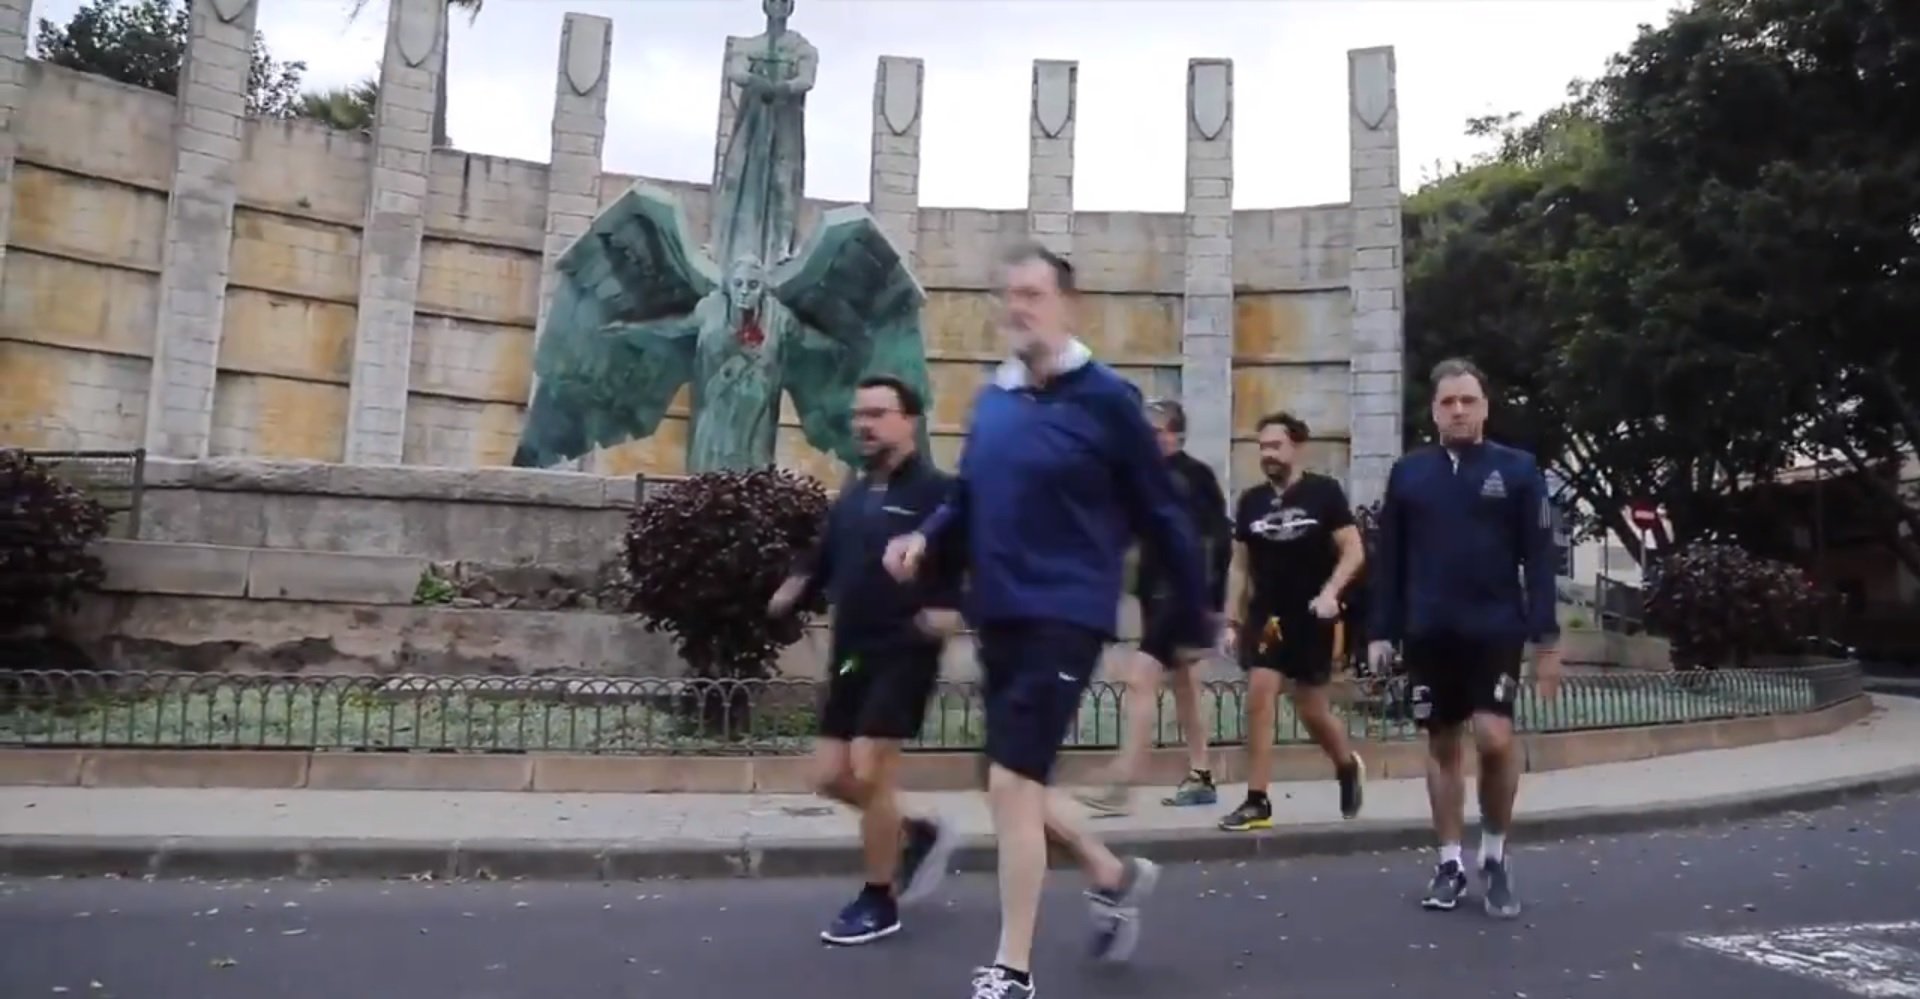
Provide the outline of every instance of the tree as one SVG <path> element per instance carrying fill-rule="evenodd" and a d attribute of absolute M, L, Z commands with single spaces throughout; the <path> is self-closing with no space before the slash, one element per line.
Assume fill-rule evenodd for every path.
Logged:
<path fill-rule="evenodd" d="M 378 97 L 378 76 L 348 87 L 338 87 L 325 90 L 311 90 L 302 94 L 298 113 L 300 117 L 316 120 L 334 129 L 344 131 L 366 131 L 371 129 L 376 112 Z"/>
<path fill-rule="evenodd" d="M 45 19 L 38 20 L 35 39 L 36 57 L 50 63 L 172 95 L 176 94 L 189 36 L 189 0 L 89 0 L 62 26 Z M 306 64 L 298 61 L 278 62 L 271 57 L 262 34 L 256 33 L 253 39 L 247 93 L 247 113 L 258 117 L 290 117 L 297 112 L 299 88 Z"/>
<path fill-rule="evenodd" d="M 436 89 L 436 100 L 433 121 L 433 145 L 440 148 L 451 144 L 447 129 L 448 88 L 447 84 L 449 28 L 448 20 L 443 18 L 441 22 L 437 62 L 437 71 L 441 84 Z M 454 8 L 467 12 L 470 22 L 480 15 L 485 0 L 446 0 L 450 13 Z M 348 19 L 357 18 L 364 10 L 369 0 L 352 0 Z"/>

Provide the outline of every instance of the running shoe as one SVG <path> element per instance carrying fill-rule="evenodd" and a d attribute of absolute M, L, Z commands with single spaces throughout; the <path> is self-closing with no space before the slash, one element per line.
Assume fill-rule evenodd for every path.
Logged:
<path fill-rule="evenodd" d="M 1249 797 L 1245 802 L 1219 822 L 1219 828 L 1224 831 L 1233 832 L 1241 832 L 1271 828 L 1273 824 L 1272 808 L 1270 799 L 1256 799 Z"/>
<path fill-rule="evenodd" d="M 1366 778 L 1365 763 L 1359 753 L 1355 752 L 1346 766 L 1339 768 L 1337 774 L 1339 789 L 1340 810 L 1343 818 L 1352 819 L 1360 815 L 1364 802 L 1364 787 Z"/>
<path fill-rule="evenodd" d="M 1510 919 L 1519 916 L 1522 906 L 1513 891 L 1510 870 L 1505 859 L 1486 858 L 1482 860 L 1483 896 L 1483 905 L 1488 914 L 1497 918 Z"/>
<path fill-rule="evenodd" d="M 1456 908 L 1467 888 L 1468 880 L 1459 862 L 1450 860 L 1439 864 L 1422 903 L 1423 908 L 1439 911 L 1450 911 Z"/>
<path fill-rule="evenodd" d="M 1074 798 L 1098 817 L 1116 817 L 1128 815 L 1131 811 L 1131 789 L 1127 784 L 1117 782 L 1098 787 L 1085 789 L 1075 793 Z"/>
<path fill-rule="evenodd" d="M 825 943 L 840 946 L 854 946 L 873 942 L 897 933 L 902 927 L 895 902 L 890 898 L 864 891 L 842 910 L 821 937 Z"/>
<path fill-rule="evenodd" d="M 896 892 L 900 904 L 910 904 L 924 898 L 936 890 L 949 871 L 953 851 L 957 844 L 957 834 L 950 824 L 937 818 L 910 818 L 903 823 L 902 855 Z"/>
<path fill-rule="evenodd" d="M 1159 874 L 1159 867 L 1151 861 L 1136 857 L 1125 858 L 1121 884 L 1114 889 L 1095 889 L 1087 891 L 1094 931 L 1092 947 L 1093 956 L 1098 960 L 1116 962 L 1127 960 L 1137 946 L 1140 936 L 1140 910 L 1155 888 Z"/>
<path fill-rule="evenodd" d="M 1210 779 L 1197 773 L 1191 773 L 1179 784 L 1171 796 L 1163 798 L 1163 805 L 1180 807 L 1217 804 L 1218 796 L 1217 790 Z"/>
<path fill-rule="evenodd" d="M 1037 994 L 1030 978 L 1027 983 L 1020 983 L 1003 969 L 997 966 L 975 968 L 971 985 L 970 999 L 1032 999 Z"/>

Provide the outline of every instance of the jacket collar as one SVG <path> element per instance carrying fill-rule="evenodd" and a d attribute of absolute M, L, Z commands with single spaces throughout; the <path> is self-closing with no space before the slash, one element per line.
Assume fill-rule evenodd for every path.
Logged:
<path fill-rule="evenodd" d="M 994 375 L 994 384 L 1010 392 L 1032 387 L 1032 373 L 1025 363 L 1016 358 L 1009 358 L 999 365 Z M 1091 351 L 1079 339 L 1075 338 L 1068 341 L 1057 356 L 1054 374 L 1055 377 L 1079 370 L 1092 360 Z"/>

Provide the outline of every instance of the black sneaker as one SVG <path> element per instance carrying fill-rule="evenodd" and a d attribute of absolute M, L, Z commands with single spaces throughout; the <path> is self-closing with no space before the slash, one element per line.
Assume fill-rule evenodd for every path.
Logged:
<path fill-rule="evenodd" d="M 1364 759 L 1356 751 L 1345 766 L 1338 768 L 1337 775 L 1339 786 L 1340 811 L 1344 819 L 1353 819 L 1359 815 L 1363 807 L 1366 776 Z"/>
<path fill-rule="evenodd" d="M 841 946 L 852 946 L 874 942 L 897 933 L 901 927 L 896 904 L 891 898 L 864 891 L 841 911 L 827 930 L 822 932 L 822 939 L 825 943 Z"/>
<path fill-rule="evenodd" d="M 1156 887 L 1159 872 L 1158 865 L 1138 857 L 1124 859 L 1124 869 L 1120 885 L 1112 889 L 1093 889 L 1086 893 L 1090 902 L 1094 933 L 1091 951 L 1097 960 L 1116 962 L 1128 960 L 1137 945 L 1140 935 L 1140 908 Z"/>
<path fill-rule="evenodd" d="M 1249 797 L 1244 803 L 1219 822 L 1219 828 L 1224 831 L 1241 832 L 1271 828 L 1273 824 L 1271 800 L 1264 798 L 1257 800 Z"/>
<path fill-rule="evenodd" d="M 1027 983 L 1020 983 L 998 965 L 975 969 L 971 984 L 970 999 L 1032 999 L 1037 994 L 1030 978 Z"/>
<path fill-rule="evenodd" d="M 1460 864 L 1455 861 L 1447 861 L 1438 866 L 1422 904 L 1423 908 L 1440 911 L 1450 911 L 1456 908 L 1467 887 L 1468 881 Z"/>
<path fill-rule="evenodd" d="M 935 891 L 946 876 L 957 839 L 955 832 L 948 823 L 933 818 L 911 818 L 903 822 L 902 853 L 896 890 L 900 904 L 910 904 L 923 898 Z"/>
<path fill-rule="evenodd" d="M 1519 916 L 1522 906 L 1513 892 L 1510 871 L 1505 860 L 1488 858 L 1482 861 L 1483 899 L 1485 911 L 1496 918 L 1510 919 Z"/>

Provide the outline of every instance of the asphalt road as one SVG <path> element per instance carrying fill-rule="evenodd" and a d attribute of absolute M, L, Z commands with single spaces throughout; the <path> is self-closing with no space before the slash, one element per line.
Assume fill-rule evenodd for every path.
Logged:
<path fill-rule="evenodd" d="M 1435 915 L 1415 906 L 1431 856 L 1411 853 L 1286 862 L 1179 866 L 1165 876 L 1133 965 L 1095 968 L 1082 962 L 1084 911 L 1073 876 L 1055 875 L 1043 919 L 1037 981 L 1046 999 L 1299 996 L 1309 999 L 1579 999 L 1693 999 L 1706 994 L 1762 999 L 1858 995 L 1920 998 L 1920 795 L 1817 813 L 1693 831 L 1521 846 L 1515 873 L 1531 908 L 1516 922 L 1494 922 L 1475 909 Z M 814 880 L 665 882 L 612 884 L 17 881 L 0 884 L 0 994 L 10 999 L 58 994 L 129 999 L 514 999 L 772 996 L 784 999 L 965 996 L 968 968 L 990 955 L 997 926 L 991 878 L 956 878 L 892 940 L 857 950 L 825 950 L 816 933 L 848 894 L 849 884 Z M 1837 924 L 1851 927 L 1808 936 L 1724 942 L 1722 954 L 1688 939 Z"/>

